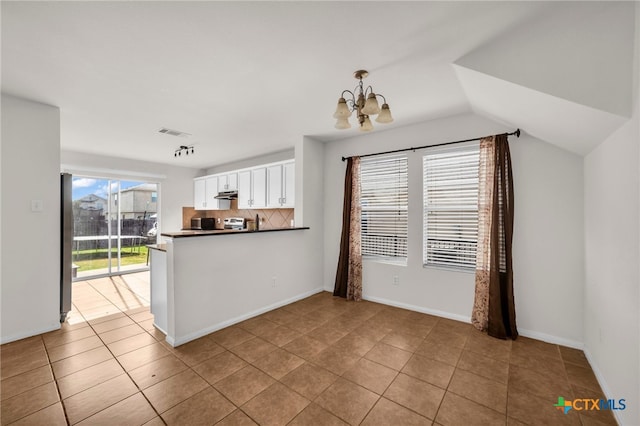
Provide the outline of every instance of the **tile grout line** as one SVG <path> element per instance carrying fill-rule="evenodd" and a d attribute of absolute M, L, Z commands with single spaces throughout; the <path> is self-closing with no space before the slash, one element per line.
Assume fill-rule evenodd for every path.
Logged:
<path fill-rule="evenodd" d="M 80 314 L 107 350 L 122 369 L 127 376 L 136 387 L 138 391 L 143 397 L 151 407 L 156 414 L 166 426 L 166 423 L 153 405 L 148 399 L 142 390 L 131 376 L 125 367 L 121 363 L 116 356 L 104 341 L 98 332 L 95 330 L 94 325 L 89 322 L 79 309 Z M 92 414 L 86 418 L 79 421 L 83 421 L 113 406 L 119 403 L 132 396 L 132 394 L 120 400 L 115 402 L 107 407 L 105 407 L 97 412 Z M 137 325 L 140 326 L 136 321 L 131 318 L 131 316 L 112 303 L 118 310 Z M 111 303 L 110 299 L 105 296 L 101 292 L 94 288 L 94 290 Z M 85 391 L 99 385 L 99 383 L 85 390 Z M 147 330 L 144 330 L 144 333 L 149 334 Z M 64 408 L 64 404 L 61 398 L 61 402 Z M 156 341 L 155 337 L 151 336 Z M 67 418 L 67 423 L 70 424 L 68 420 Z M 107 381 L 106 379 L 102 384 Z M 94 286 L 90 284 L 92 288 Z M 56 382 L 56 388 L 57 386 L 57 380 Z M 66 409 L 65 411 L 65 417 L 66 415 Z M 124 338 L 119 340 L 124 340 Z"/>
<path fill-rule="evenodd" d="M 449 391 L 456 396 L 470 402 L 481 406 L 497 413 L 504 417 L 505 421 L 510 418 L 508 407 L 509 394 L 514 391 L 510 385 L 510 373 L 512 370 L 511 359 L 514 359 L 513 345 L 509 346 L 509 349 L 506 358 L 507 367 L 506 365 L 507 378 L 505 386 L 506 386 L 506 402 L 507 406 L 504 414 L 485 404 L 478 402 L 473 399 L 464 396 L 450 390 L 449 390 L 452 384 L 453 377 L 458 370 L 460 370 L 475 376 L 482 377 L 483 379 L 492 380 L 491 378 L 476 374 L 475 371 L 461 368 L 462 355 L 467 351 L 471 354 L 479 354 L 503 363 L 506 361 L 501 361 L 502 356 L 498 357 L 502 353 L 491 350 L 491 347 L 485 347 L 479 344 L 480 342 L 471 341 L 471 332 L 466 333 L 467 338 L 462 348 L 460 348 L 460 354 L 457 358 L 455 363 L 453 366 L 453 371 L 444 389 L 443 397 L 439 403 L 433 419 L 434 422 L 440 412 L 444 399 L 444 397 Z M 269 342 L 277 347 L 276 351 L 279 349 L 300 358 L 306 363 L 317 368 L 328 372 L 349 383 L 352 383 L 356 386 L 369 390 L 368 388 L 344 376 L 353 367 L 350 367 L 340 375 L 336 374 L 324 367 L 315 363 L 316 362 L 310 360 L 305 357 L 300 356 L 283 347 L 287 344 L 281 346 L 275 345 L 273 342 L 266 340 L 261 334 L 257 334 L 241 326 L 239 327 L 251 335 L 253 335 L 253 338 L 258 338 Z M 228 349 L 224 346 L 220 345 L 224 350 L 237 356 L 248 364 L 248 365 L 261 371 L 275 379 L 274 383 L 278 383 L 285 387 L 292 392 L 302 397 L 306 400 L 310 401 L 310 403 L 293 417 L 289 422 L 293 421 L 300 416 L 300 415 L 310 404 L 314 404 L 326 389 L 327 389 L 332 385 L 330 385 L 313 399 L 310 399 L 305 396 L 300 394 L 295 390 L 291 388 L 281 381 L 283 377 L 300 367 L 300 366 L 293 369 L 279 379 L 276 379 L 268 373 L 257 366 L 252 362 L 248 362 L 241 356 L 236 354 Z M 111 350 L 106 344 L 102 338 L 96 331 L 95 326 L 102 323 L 102 322 L 95 324 L 90 324 L 79 309 L 77 311 L 87 323 L 87 326 L 91 327 L 92 332 L 98 337 L 103 347 L 106 347 L 112 357 L 114 357 L 120 366 L 130 379 L 136 386 L 137 392 L 142 393 L 144 398 L 154 411 L 154 412 L 161 421 L 166 424 L 166 422 L 147 398 L 146 396 L 137 384 L 132 378 L 128 371 L 126 370 Z M 367 351 L 364 355 L 357 357 L 356 364 L 364 359 L 377 365 L 380 365 L 389 368 L 383 364 L 378 363 L 377 361 L 369 360 L 366 356 L 376 345 L 381 344 L 389 345 L 386 343 L 382 342 L 386 336 L 395 332 L 402 334 L 408 335 L 411 333 L 403 333 L 403 329 L 396 327 L 400 324 L 396 324 L 396 326 L 389 331 L 380 339 L 370 338 L 362 334 L 353 333 L 361 327 L 350 329 L 347 335 L 341 337 L 338 341 L 345 337 L 350 333 L 351 333 L 375 342 L 372 348 Z M 424 357 L 434 361 L 443 362 L 437 360 L 438 353 L 433 353 L 429 356 L 416 352 L 427 340 L 429 336 L 436 330 L 436 326 L 440 321 L 439 319 L 424 337 L 420 336 L 421 340 L 416 349 L 408 350 L 390 344 L 393 348 L 408 352 L 412 355 L 409 360 L 413 357 L 418 356 Z M 555 351 L 559 351 L 559 357 L 563 365 L 563 373 L 562 377 L 569 386 L 571 395 L 575 395 L 573 387 L 569 379 L 567 365 L 575 365 L 582 368 L 584 367 L 580 364 L 576 364 L 565 360 L 559 345 L 554 345 Z M 405 363 L 399 370 L 391 369 L 395 371 L 395 375 L 382 393 L 378 395 L 376 392 L 372 392 L 377 395 L 377 398 L 369 410 L 364 415 L 360 423 L 362 423 L 371 413 L 376 405 L 384 398 L 384 394 L 402 372 L 403 368 L 405 368 L 407 363 Z M 156 336 L 153 335 L 152 332 L 142 327 L 139 322 L 136 321 L 131 318 L 140 312 L 130 315 L 117 306 L 113 305 L 122 315 L 130 320 L 135 324 L 141 327 L 148 334 L 153 338 L 154 342 L 151 344 L 161 343 Z M 204 362 L 215 357 L 216 355 L 213 356 L 201 361 L 194 365 L 186 365 L 186 367 L 207 383 L 209 388 L 210 387 L 217 391 L 214 385 L 207 382 L 202 375 L 199 374 L 194 368 Z M 53 374 L 59 401 L 62 405 L 63 411 L 67 424 L 70 424 L 65 406 L 61 398 L 60 389 L 58 386 L 58 382 Z M 236 408 L 224 417 L 217 421 L 222 421 L 236 411 L 239 411 L 250 418 L 253 419 L 248 413 L 234 403 L 230 401 L 232 406 Z M 47 356 L 47 361 L 50 368 L 53 367 L 49 355 L 49 349 L 44 342 L 44 337 L 41 336 L 39 342 L 44 345 Z M 345 314 L 345 312 L 334 316 L 320 323 L 316 329 L 320 327 L 325 326 L 327 322 L 333 321 L 335 319 L 339 318 Z M 530 368 L 526 366 L 519 366 L 519 364 L 513 364 L 519 368 L 539 374 L 537 369 L 533 367 Z M 390 400 L 411 412 L 415 413 L 423 417 L 428 418 L 428 417 L 413 410 L 400 403 Z M 306 315 L 296 309 L 294 310 L 283 309 L 286 311 L 301 317 Z M 250 398 L 248 402 L 247 400 L 243 405 L 263 394 L 271 385 L 269 386 Z M 425 380 L 410 375 L 408 376 L 418 381 L 443 389 Z M 358 323 L 366 324 L 371 317 L 361 320 L 349 317 L 349 321 L 358 321 Z M 122 401 L 122 400 L 110 405 L 87 417 L 87 419 L 105 410 Z M 264 318 L 265 321 L 273 322 L 278 327 L 288 327 L 287 325 L 279 322 L 274 322 Z M 171 352 L 170 354 L 180 361 L 184 362 L 176 352 Z M 194 397 L 192 394 L 191 396 L 169 408 L 170 409 Z M 310 339 L 312 330 L 305 333 L 298 333 L 302 336 L 309 336 Z M 323 351 L 328 349 L 335 345 L 336 341 L 328 345 L 327 344 Z M 328 410 L 327 411 L 338 418 L 343 418 L 332 411 Z M 93 290 L 99 293 L 101 297 L 106 297 L 93 287 Z M 319 307 L 318 310 L 326 310 L 327 306 Z M 229 400 L 225 395 L 219 392 L 222 397 L 226 400 Z M 458 330 L 451 328 L 446 328 L 445 332 L 452 333 L 446 330 Z M 434 342 L 433 344 L 437 345 L 442 343 Z M 395 343 L 401 344 L 402 340 Z M 134 351 L 138 349 L 134 349 L 134 350 L 126 352 L 127 353 Z M 494 349 L 506 349 L 497 347 Z M 356 354 L 351 351 L 352 356 Z M 375 322 L 378 326 L 379 322 Z M 487 353 L 491 353 L 491 355 L 487 355 Z M 495 383 L 503 383 L 497 381 Z M 197 395 L 203 391 L 196 393 Z M 42 409 L 35 411 L 37 412 L 42 410 Z M 445 362 L 444 364 L 451 365 Z M 411 335 L 415 337 L 417 335 Z M 478 342 L 478 345 L 474 344 Z M 542 355 L 547 355 L 543 353 Z M 87 420 L 84 419 L 80 421 Z M 255 332 L 259 333 L 259 331 Z M 316 359 L 312 356 L 312 358 Z M 259 361 L 257 360 L 253 362 Z M 30 415 L 35 413 L 31 413 Z"/>
<path fill-rule="evenodd" d="M 101 336 L 93 329 L 93 325 L 90 324 L 90 326 L 104 345 L 105 347 L 114 358 L 114 359 L 123 370 L 127 376 L 136 387 L 136 388 L 146 401 L 160 419 L 166 426 L 166 423 L 151 402 L 140 388 L 136 382 L 131 376 L 129 372 L 120 362 L 117 357 L 103 340 Z M 92 416 L 97 414 L 130 397 L 131 395 L 123 399 L 114 403 L 109 406 L 104 408 L 88 417 L 89 418 Z M 139 324 L 133 320 L 125 311 L 120 311 L 122 312 L 137 325 Z M 145 333 L 149 334 L 145 329 Z"/>
<path fill-rule="evenodd" d="M 45 350 L 45 353 L 47 357 L 47 361 L 53 378 L 53 382 L 56 388 L 56 392 L 58 396 L 58 401 L 55 402 L 60 403 L 62 408 L 65 419 L 67 425 L 70 425 L 70 423 L 66 409 L 65 405 L 63 404 L 61 395 L 55 375 L 52 367 L 48 349 L 44 341 L 43 335 L 41 333 L 40 339 Z M 41 409 L 22 417 L 21 419 L 36 413 L 53 405 L 55 405 L 55 403 L 49 406 L 41 408 Z M 16 422 L 20 420 L 20 419 L 17 419 L 13 421 Z"/>

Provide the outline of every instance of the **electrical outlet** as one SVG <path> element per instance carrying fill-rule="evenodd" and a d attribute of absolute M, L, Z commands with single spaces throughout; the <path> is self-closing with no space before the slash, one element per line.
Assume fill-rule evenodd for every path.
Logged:
<path fill-rule="evenodd" d="M 393 278 L 393 285 L 398 286 L 399 284 L 399 277 L 398 275 L 394 275 Z"/>

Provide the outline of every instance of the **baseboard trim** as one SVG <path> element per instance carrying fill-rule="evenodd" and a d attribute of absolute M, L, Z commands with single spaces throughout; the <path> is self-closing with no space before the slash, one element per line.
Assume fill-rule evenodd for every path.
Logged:
<path fill-rule="evenodd" d="M 603 375 L 594 360 L 593 357 L 586 346 L 583 349 L 588 362 L 591 367 L 602 390 L 604 394 L 607 399 L 615 399 Z M 622 420 L 619 416 L 619 412 L 615 410 L 611 410 L 615 418 L 619 425 L 623 425 L 624 424 Z"/>
<path fill-rule="evenodd" d="M 25 332 L 18 333 L 10 336 L 5 336 L 3 335 L 0 339 L 0 344 L 3 344 L 12 342 L 41 334 L 60 329 L 61 327 L 60 323 L 57 321 L 55 325 L 51 325 L 38 329 Z"/>
<path fill-rule="evenodd" d="M 174 338 L 167 336 L 166 340 L 171 346 L 175 347 L 179 346 L 206 335 L 219 330 L 246 320 L 286 305 L 311 296 L 325 290 L 320 287 L 314 289 L 292 297 L 267 306 L 227 320 L 213 325 L 186 335 Z"/>
<path fill-rule="evenodd" d="M 419 306 L 399 302 L 383 298 L 367 296 L 362 298 L 370 301 L 401 308 L 436 316 L 467 323 L 471 323 L 471 317 L 451 313 L 433 309 L 426 308 Z M 583 349 L 584 343 L 568 339 L 539 332 L 523 329 L 518 329 L 519 334 L 522 336 L 532 338 L 534 339 L 578 349 Z"/>
<path fill-rule="evenodd" d="M 363 295 L 363 299 L 374 302 L 410 310 L 418 312 L 454 320 L 469 323 L 471 322 L 471 317 L 446 312 L 403 303 L 383 298 L 373 297 L 368 296 L 364 297 Z"/>
<path fill-rule="evenodd" d="M 526 337 L 534 339 L 543 341 L 549 343 L 556 344 L 573 348 L 582 350 L 585 345 L 581 342 L 577 341 L 547 334 L 530 330 L 518 328 L 518 332 L 520 336 Z"/>

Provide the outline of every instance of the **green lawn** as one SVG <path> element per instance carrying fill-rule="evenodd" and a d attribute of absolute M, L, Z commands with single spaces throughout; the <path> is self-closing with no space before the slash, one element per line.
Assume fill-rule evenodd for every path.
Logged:
<path fill-rule="evenodd" d="M 98 269 L 103 269 L 108 267 L 108 249 L 91 249 L 87 250 L 72 251 L 72 262 L 78 266 L 78 272 L 88 271 Z M 124 266 L 138 264 L 146 264 L 148 248 L 144 245 L 141 246 L 127 247 L 122 248 L 121 255 L 121 265 Z M 112 259 L 112 267 L 117 266 L 117 249 L 113 247 L 111 251 Z"/>

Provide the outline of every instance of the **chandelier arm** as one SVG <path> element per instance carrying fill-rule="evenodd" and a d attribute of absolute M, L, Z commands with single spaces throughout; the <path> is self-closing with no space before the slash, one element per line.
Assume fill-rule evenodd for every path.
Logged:
<path fill-rule="evenodd" d="M 351 99 L 346 99 L 347 107 L 353 112 L 356 108 L 356 103 L 355 94 L 349 90 L 344 90 L 341 95 L 342 98 L 345 98 L 345 93 L 349 93 L 351 95 Z"/>
<path fill-rule="evenodd" d="M 383 103 L 385 103 L 386 105 L 386 102 L 387 104 L 386 99 L 382 94 L 376 93 L 375 95 L 376 97 L 379 96 L 383 99 Z"/>
<path fill-rule="evenodd" d="M 354 92 L 351 91 L 347 89 L 348 90 L 343 90 L 343 91 L 341 95 L 342 98 L 346 97 L 344 95 L 345 93 L 349 93 L 350 94 L 352 99 L 355 100 L 355 97 Z"/>
<path fill-rule="evenodd" d="M 365 99 L 369 93 L 374 93 L 372 87 L 372 86 L 368 85 L 364 92 Z"/>

